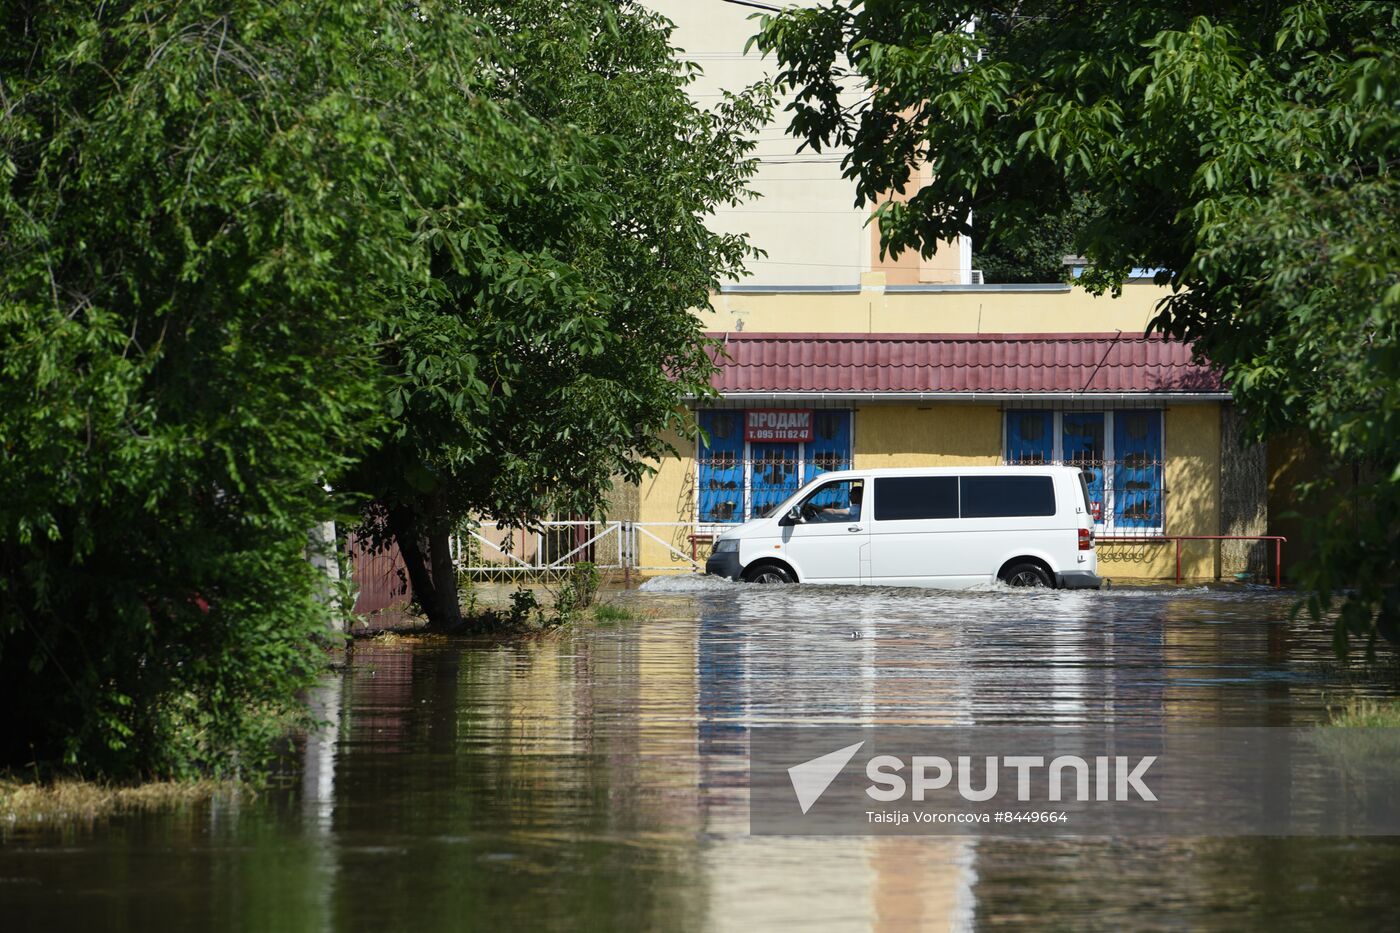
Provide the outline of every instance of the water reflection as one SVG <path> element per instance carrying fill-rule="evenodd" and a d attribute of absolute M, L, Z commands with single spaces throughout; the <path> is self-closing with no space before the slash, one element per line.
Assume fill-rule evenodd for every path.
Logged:
<path fill-rule="evenodd" d="M 453 930 L 474 926 L 575 929 L 964 929 L 977 926 L 1126 927 L 1370 926 L 1398 914 L 1400 846 L 1385 840 L 1032 840 L 895 837 L 829 839 L 749 837 L 745 754 L 749 727 L 764 723 L 954 724 L 1123 722 L 1294 725 L 1317 721 L 1344 689 L 1324 676 L 1326 634 L 1284 627 L 1290 599 L 1260 592 L 961 593 L 732 586 L 702 581 L 624 597 L 661 617 L 508 646 L 427 640 L 357 644 L 352 663 L 312 698 L 327 726 L 299 748 L 296 789 L 246 802 L 117 821 L 100 829 L 14 834 L 0 846 L 0 906 L 8 928 L 388 929 Z"/>

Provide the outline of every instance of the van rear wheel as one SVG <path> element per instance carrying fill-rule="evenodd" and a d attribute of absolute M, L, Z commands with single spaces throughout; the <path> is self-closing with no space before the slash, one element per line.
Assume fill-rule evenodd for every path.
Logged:
<path fill-rule="evenodd" d="M 1002 578 L 1009 586 L 1018 587 L 1052 587 L 1052 582 L 1046 570 L 1037 564 L 1027 562 L 1016 564 L 1010 567 L 1003 573 Z"/>
<path fill-rule="evenodd" d="M 784 583 L 795 583 L 794 575 L 787 568 L 776 564 L 765 564 L 749 569 L 744 573 L 743 578 L 746 582 L 763 584 Z"/>

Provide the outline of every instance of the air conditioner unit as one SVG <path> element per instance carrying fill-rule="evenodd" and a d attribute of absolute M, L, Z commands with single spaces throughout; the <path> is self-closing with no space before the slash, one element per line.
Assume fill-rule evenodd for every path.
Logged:
<path fill-rule="evenodd" d="M 969 284 L 977 285 L 981 285 L 985 284 L 982 270 L 970 270 L 969 277 Z"/>

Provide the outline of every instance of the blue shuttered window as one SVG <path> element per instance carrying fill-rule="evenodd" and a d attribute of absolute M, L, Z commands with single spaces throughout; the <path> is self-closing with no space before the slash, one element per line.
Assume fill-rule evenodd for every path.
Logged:
<path fill-rule="evenodd" d="M 743 411 L 700 411 L 698 424 L 704 433 L 701 440 L 698 502 L 700 522 L 735 522 L 744 520 L 745 502 L 745 480 Z"/>
<path fill-rule="evenodd" d="M 1054 454 L 1053 413 L 1046 411 L 1023 411 L 1006 413 L 1007 462 L 1014 464 L 1039 465 L 1053 462 Z"/>
<path fill-rule="evenodd" d="M 1096 523 L 1102 524 L 1107 493 L 1104 464 L 1105 458 L 1105 412 L 1068 412 L 1061 415 L 1061 452 L 1059 462 L 1080 467 L 1084 475 L 1089 493 L 1091 508 Z"/>
<path fill-rule="evenodd" d="M 1005 459 L 1008 464 L 1034 464 L 1051 463 L 1078 466 L 1085 475 L 1095 521 L 1101 533 L 1138 535 L 1165 532 L 1163 426 L 1161 409 L 1123 409 L 1110 411 L 1080 411 L 1012 410 L 1005 412 Z"/>
<path fill-rule="evenodd" d="M 750 443 L 750 517 L 764 517 L 800 487 L 800 445 L 795 443 Z"/>
<path fill-rule="evenodd" d="M 816 411 L 813 420 L 813 440 L 804 445 L 805 481 L 824 472 L 851 468 L 851 413 L 847 411 Z"/>
<path fill-rule="evenodd" d="M 1114 454 L 1113 477 L 1114 501 L 1113 514 L 1115 526 L 1126 528 L 1162 528 L 1163 459 L 1162 454 L 1162 423 L 1159 411 L 1121 411 L 1114 414 Z"/>

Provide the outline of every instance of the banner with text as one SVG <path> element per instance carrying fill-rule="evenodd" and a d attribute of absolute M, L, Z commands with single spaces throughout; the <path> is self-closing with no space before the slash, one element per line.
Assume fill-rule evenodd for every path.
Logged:
<path fill-rule="evenodd" d="M 752 442 L 809 442 L 813 440 L 813 412 L 808 410 L 768 409 L 751 409 L 746 412 L 745 429 L 745 440 Z"/>

